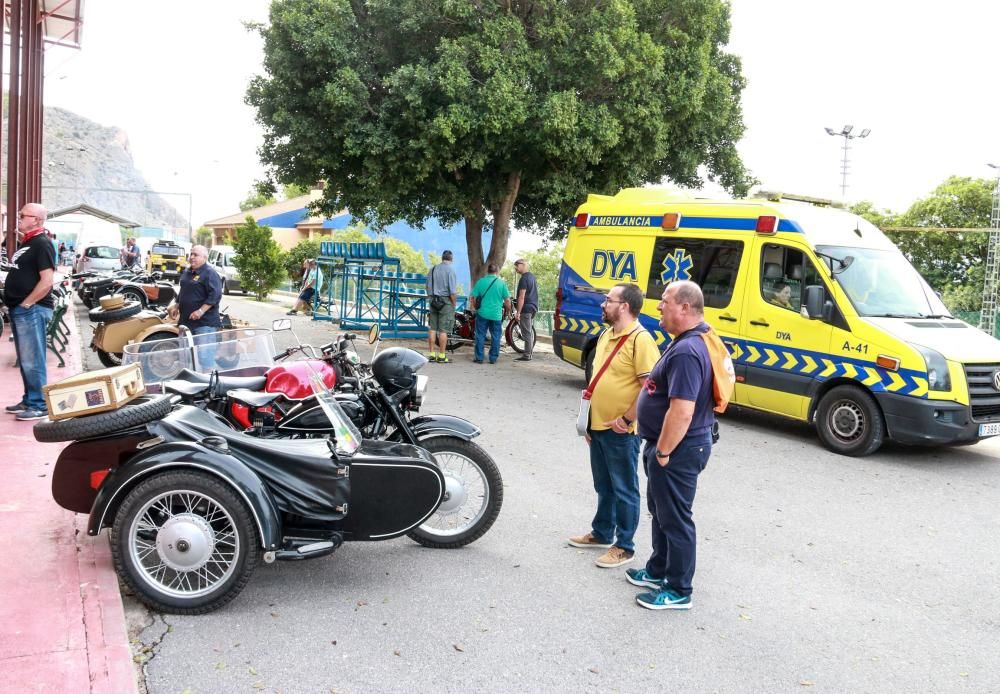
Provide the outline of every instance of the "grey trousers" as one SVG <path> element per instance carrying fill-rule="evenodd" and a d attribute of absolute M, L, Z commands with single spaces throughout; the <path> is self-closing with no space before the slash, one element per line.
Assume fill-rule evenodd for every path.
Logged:
<path fill-rule="evenodd" d="M 523 310 L 520 314 L 518 323 L 521 334 L 525 342 L 525 350 L 524 354 L 529 357 L 532 356 L 533 349 L 535 342 L 535 333 L 533 323 L 535 312 L 531 311 Z"/>

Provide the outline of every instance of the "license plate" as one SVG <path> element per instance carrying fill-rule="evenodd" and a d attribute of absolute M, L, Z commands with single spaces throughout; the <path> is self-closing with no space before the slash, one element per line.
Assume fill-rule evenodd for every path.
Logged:
<path fill-rule="evenodd" d="M 988 424 L 981 424 L 979 428 L 979 436 L 982 437 L 1000 435 L 1000 423 L 990 423 Z"/>

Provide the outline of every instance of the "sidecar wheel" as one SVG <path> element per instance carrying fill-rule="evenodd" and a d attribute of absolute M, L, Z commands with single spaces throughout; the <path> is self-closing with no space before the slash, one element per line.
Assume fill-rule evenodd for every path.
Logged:
<path fill-rule="evenodd" d="M 127 495 L 118 511 L 112 528 L 111 545 L 116 570 L 142 601 L 158 611 L 175 614 L 202 614 L 218 609 L 235 598 L 248 582 L 260 559 L 260 540 L 251 514 L 237 494 L 223 482 L 205 473 L 180 471 L 159 474 L 141 483 Z"/>
<path fill-rule="evenodd" d="M 456 437 L 443 436 L 422 440 L 419 445 L 431 452 L 444 474 L 446 481 L 446 498 L 435 512 L 425 523 L 408 533 L 408 537 L 424 546 L 448 549 L 461 547 L 471 543 L 487 532 L 495 521 L 501 509 L 503 498 L 503 484 L 499 469 L 486 451 L 476 444 Z"/>

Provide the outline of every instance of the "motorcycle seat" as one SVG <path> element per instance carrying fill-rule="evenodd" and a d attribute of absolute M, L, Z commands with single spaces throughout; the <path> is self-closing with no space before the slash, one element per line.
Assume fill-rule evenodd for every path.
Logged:
<path fill-rule="evenodd" d="M 266 376 L 241 377 L 219 376 L 218 380 L 220 388 L 225 391 L 237 389 L 244 389 L 258 391 L 264 388 L 266 381 Z M 180 380 L 187 381 L 191 383 L 199 383 L 208 384 L 211 379 L 211 374 L 207 374 L 201 373 L 185 368 L 176 375 L 174 380 Z"/>
<path fill-rule="evenodd" d="M 163 382 L 161 386 L 165 392 L 176 394 L 188 397 L 195 397 L 204 394 L 208 389 L 209 383 L 192 383 L 188 381 L 180 380 L 169 380 Z"/>
<path fill-rule="evenodd" d="M 267 406 L 271 404 L 277 399 L 282 396 L 282 393 L 273 393 L 254 391 L 243 389 L 237 389 L 228 391 L 228 396 L 237 402 L 252 407 L 257 408 Z"/>

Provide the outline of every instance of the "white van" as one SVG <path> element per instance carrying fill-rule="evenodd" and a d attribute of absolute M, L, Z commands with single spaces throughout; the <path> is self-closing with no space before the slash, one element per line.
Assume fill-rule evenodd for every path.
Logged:
<path fill-rule="evenodd" d="M 207 262 L 212 265 L 223 279 L 223 291 L 225 295 L 233 291 L 242 291 L 243 294 L 247 294 L 247 290 L 241 287 L 238 271 L 233 262 L 237 255 L 233 246 L 223 245 L 216 245 L 209 250 Z"/>
<path fill-rule="evenodd" d="M 73 272 L 85 272 L 89 271 L 106 272 L 121 269 L 120 248 L 116 246 L 94 244 L 82 247 L 77 247 Z"/>

